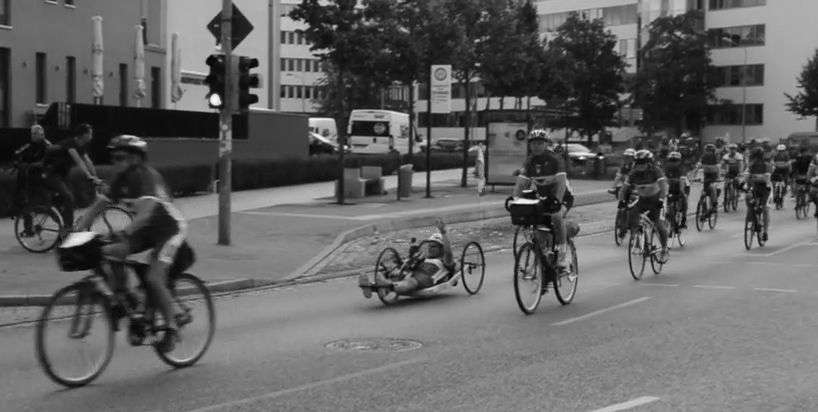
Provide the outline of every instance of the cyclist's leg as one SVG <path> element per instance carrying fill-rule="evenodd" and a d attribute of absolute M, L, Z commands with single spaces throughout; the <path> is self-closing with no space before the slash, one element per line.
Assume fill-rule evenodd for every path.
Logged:
<path fill-rule="evenodd" d="M 58 176 L 48 175 L 43 182 L 44 187 L 59 194 L 61 198 L 61 207 L 59 207 L 66 228 L 71 228 L 73 224 L 74 214 L 74 198 L 73 194 L 64 180 Z"/>
<path fill-rule="evenodd" d="M 660 243 L 663 248 L 667 247 L 668 233 L 666 225 L 661 221 L 660 216 L 659 199 L 658 198 L 650 200 L 650 211 L 648 216 L 654 224 L 656 231 L 659 235 Z"/>

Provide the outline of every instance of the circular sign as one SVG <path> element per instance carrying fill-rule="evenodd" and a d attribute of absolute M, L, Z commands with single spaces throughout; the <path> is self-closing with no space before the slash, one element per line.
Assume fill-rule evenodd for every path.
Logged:
<path fill-rule="evenodd" d="M 442 81 L 446 80 L 447 76 L 447 70 L 443 68 L 437 68 L 434 72 L 434 78 L 439 81 Z"/>
<path fill-rule="evenodd" d="M 383 123 L 378 122 L 380 123 L 375 123 L 373 126 L 373 132 L 378 135 L 383 135 L 386 131 L 386 125 Z"/>
<path fill-rule="evenodd" d="M 521 129 L 519 129 L 515 134 L 515 136 L 516 140 L 520 141 L 524 141 L 526 138 L 526 134 L 525 130 Z"/>

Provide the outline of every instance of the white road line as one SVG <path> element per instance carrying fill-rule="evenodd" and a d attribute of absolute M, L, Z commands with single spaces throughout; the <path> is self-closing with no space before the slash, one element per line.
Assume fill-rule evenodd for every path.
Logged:
<path fill-rule="evenodd" d="M 759 291 L 775 292 L 788 293 L 795 293 L 799 292 L 797 290 L 789 289 L 766 288 L 754 288 L 754 290 Z"/>
<path fill-rule="evenodd" d="M 693 285 L 691 286 L 695 288 L 708 289 L 712 289 L 727 290 L 736 289 L 736 287 L 732 286 L 712 285 Z"/>
<path fill-rule="evenodd" d="M 599 409 L 595 410 L 591 412 L 613 412 L 622 411 L 650 403 L 660 400 L 660 398 L 652 396 L 643 396 L 629 401 L 617 404 L 612 405 Z"/>
<path fill-rule="evenodd" d="M 653 297 L 643 297 L 636 299 L 620 304 L 607 308 L 599 310 L 580 316 L 572 318 L 567 319 L 559 322 L 553 323 L 552 326 L 559 326 L 569 324 L 611 311 L 629 306 L 651 299 Z"/>
<path fill-rule="evenodd" d="M 640 282 L 639 285 L 646 286 L 656 286 L 673 287 L 677 287 L 680 285 L 678 284 L 674 284 L 658 283 Z"/>
<path fill-rule="evenodd" d="M 775 251 L 765 254 L 756 256 L 770 257 L 774 256 L 774 255 L 788 251 L 799 247 L 811 245 L 807 242 L 803 242 L 801 243 L 796 243 Z"/>
<path fill-rule="evenodd" d="M 297 392 L 313 389 L 319 387 L 345 381 L 359 377 L 383 372 L 403 367 L 410 364 L 420 362 L 423 358 L 415 358 L 378 367 L 319 381 L 314 382 L 257 396 L 232 401 L 213 405 L 197 409 L 191 410 L 191 412 L 200 412 L 233 409 L 237 407 L 255 402 L 269 400 L 285 395 Z"/>
<path fill-rule="evenodd" d="M 242 211 L 237 213 L 241 214 L 263 216 L 275 216 L 290 217 L 313 218 L 325 219 L 346 220 L 359 220 L 355 217 L 343 216 L 334 215 L 314 214 L 291 213 L 283 212 L 272 212 L 250 211 Z"/>

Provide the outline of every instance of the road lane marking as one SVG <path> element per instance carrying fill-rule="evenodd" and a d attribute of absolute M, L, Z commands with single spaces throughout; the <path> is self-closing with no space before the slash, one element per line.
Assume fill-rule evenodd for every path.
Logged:
<path fill-rule="evenodd" d="M 727 290 L 736 289 L 736 287 L 734 286 L 713 285 L 693 285 L 691 286 L 695 288 L 708 289 Z"/>
<path fill-rule="evenodd" d="M 754 288 L 754 290 L 759 291 L 775 292 L 788 293 L 795 293 L 799 292 L 797 290 L 789 289 L 766 288 Z"/>
<path fill-rule="evenodd" d="M 614 310 L 622 308 L 629 306 L 651 299 L 653 297 L 642 297 L 637 299 L 599 310 L 580 316 L 572 318 L 567 319 L 559 322 L 553 323 L 552 326 L 559 326 L 568 324 L 589 318 L 598 315 Z"/>
<path fill-rule="evenodd" d="M 652 396 L 643 396 L 629 401 L 617 404 L 612 405 L 599 409 L 595 410 L 591 412 L 613 412 L 622 411 L 633 408 L 639 406 L 647 404 L 660 400 L 660 398 Z"/>
<path fill-rule="evenodd" d="M 796 248 L 810 245 L 810 243 L 806 242 L 802 242 L 800 243 L 796 243 L 775 251 L 766 254 L 758 255 L 755 256 L 771 257 L 776 255 L 777 254 L 785 252 Z"/>
<path fill-rule="evenodd" d="M 681 285 L 677 284 L 658 283 L 654 283 L 640 282 L 639 285 L 646 286 L 656 286 L 673 287 L 677 287 Z"/>
<path fill-rule="evenodd" d="M 230 409 L 255 402 L 269 400 L 285 395 L 297 392 L 313 389 L 318 387 L 332 384 L 368 375 L 380 373 L 399 368 L 422 361 L 424 358 L 415 358 L 361 371 L 331 378 L 302 385 L 287 389 L 280 390 L 261 395 L 231 401 L 191 410 L 190 412 L 200 412 Z"/>
<path fill-rule="evenodd" d="M 277 212 L 247 211 L 240 211 L 239 214 L 262 216 L 271 216 L 290 217 L 311 218 L 324 219 L 347 220 L 358 220 L 352 217 L 334 215 L 314 214 L 293 213 L 283 212 Z"/>

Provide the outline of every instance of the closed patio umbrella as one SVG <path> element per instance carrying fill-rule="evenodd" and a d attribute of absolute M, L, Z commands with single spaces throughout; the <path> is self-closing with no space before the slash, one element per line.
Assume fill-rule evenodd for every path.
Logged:
<path fill-rule="evenodd" d="M 145 73 L 145 59 L 143 37 L 143 29 L 142 25 L 136 25 L 134 64 L 134 72 L 135 88 L 134 95 L 136 99 L 136 107 L 141 107 L 142 100 L 146 96 Z"/>
<path fill-rule="evenodd" d="M 92 19 L 93 37 L 92 48 L 92 77 L 93 81 L 92 86 L 92 93 L 95 104 L 101 104 L 104 93 L 103 51 L 102 22 L 103 20 L 101 16 L 93 16 Z"/>

